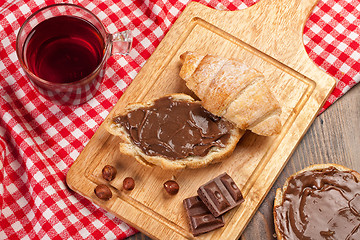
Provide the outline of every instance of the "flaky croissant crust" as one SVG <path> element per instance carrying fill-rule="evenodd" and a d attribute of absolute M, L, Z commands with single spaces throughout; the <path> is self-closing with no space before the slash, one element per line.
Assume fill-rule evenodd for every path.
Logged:
<path fill-rule="evenodd" d="M 267 85 L 263 74 L 238 60 L 224 58 L 208 54 L 205 55 L 194 52 L 185 52 L 180 57 L 183 63 L 179 75 L 186 83 L 187 87 L 195 93 L 202 101 L 203 106 L 209 111 L 216 115 L 223 117 L 232 122 L 241 129 L 248 130 L 260 135 L 269 136 L 280 133 L 281 127 L 281 122 L 280 118 L 281 110 L 279 103 Z"/>

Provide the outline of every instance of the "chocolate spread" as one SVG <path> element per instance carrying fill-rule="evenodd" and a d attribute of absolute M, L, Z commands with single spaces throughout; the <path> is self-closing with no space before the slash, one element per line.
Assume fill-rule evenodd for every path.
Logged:
<path fill-rule="evenodd" d="M 161 98 L 155 101 L 153 106 L 136 109 L 123 116 L 115 117 L 114 122 L 121 125 L 126 128 L 134 144 L 138 146 L 146 154 L 152 156 L 164 156 L 172 160 L 183 159 L 189 156 L 205 156 L 213 146 L 224 148 L 230 136 L 231 123 L 216 116 L 207 111 L 198 103 L 181 100 L 176 100 L 170 96 Z"/>
<path fill-rule="evenodd" d="M 275 213 L 277 224 L 284 239 L 335 239 L 350 240 L 360 239 L 360 183 L 351 172 L 339 171 L 335 167 L 331 167 L 321 171 L 306 171 L 292 178 L 283 196 L 283 204 L 275 208 Z"/>

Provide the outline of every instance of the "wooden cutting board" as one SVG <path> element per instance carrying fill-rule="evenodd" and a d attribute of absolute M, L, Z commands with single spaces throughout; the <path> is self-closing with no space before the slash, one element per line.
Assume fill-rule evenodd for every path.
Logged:
<path fill-rule="evenodd" d="M 263 137 L 247 132 L 240 141 L 233 155 L 222 163 L 199 169 L 176 171 L 166 171 L 159 168 L 149 168 L 139 164 L 131 157 L 122 155 L 118 149 L 118 139 L 108 134 L 102 124 L 67 173 L 67 184 L 72 189 L 151 237 L 161 239 L 237 239 L 248 223 L 319 111 L 335 84 L 335 80 L 317 67 L 308 57 L 303 45 L 303 27 L 317 0 L 261 0 L 256 4 L 244 10 L 230 12 L 211 9 L 194 2 L 189 4 L 110 113 L 108 118 L 120 113 L 128 103 L 147 100 L 171 93 L 178 92 L 191 93 L 179 77 L 180 64 L 179 57 L 181 53 L 189 50 L 218 55 L 225 57 L 239 59 L 263 73 L 282 107 L 282 118 L 283 128 L 279 135 L 272 137 Z M 194 238 L 190 232 L 182 202 L 184 198 L 194 196 L 199 186 L 226 171 L 241 189 L 245 197 L 245 201 L 241 206 L 226 213 L 224 217 L 226 224 L 223 228 Z M 109 184 L 114 196 L 108 201 L 103 201 L 94 196 L 94 188 L 101 183 Z M 174 196 L 167 195 L 163 188 L 163 182 L 174 177 L 180 186 L 180 192 Z M 101 169 L 107 164 L 115 166 L 118 172 L 116 178 L 109 183 L 101 178 Z M 136 184 L 135 189 L 129 192 L 122 189 L 122 181 L 127 176 L 134 177 Z"/>

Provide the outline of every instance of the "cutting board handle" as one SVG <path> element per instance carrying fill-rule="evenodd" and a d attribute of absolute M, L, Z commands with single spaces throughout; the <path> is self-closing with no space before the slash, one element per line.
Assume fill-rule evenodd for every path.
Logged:
<path fill-rule="evenodd" d="M 263 26 L 264 31 L 268 32 L 270 25 L 274 25 L 279 28 L 280 32 L 283 28 L 296 30 L 302 34 L 303 28 L 314 7 L 315 7 L 319 0 L 275 0 L 277 1 L 269 0 L 261 0 L 248 9 L 254 14 L 254 21 Z M 257 21 L 257 16 L 263 16 L 261 23 Z M 273 34 L 273 28 L 271 32 Z"/>
<path fill-rule="evenodd" d="M 245 9 L 233 11 L 225 11 L 213 9 L 196 2 L 192 2 L 187 6 L 182 14 L 186 16 L 194 16 L 194 19 L 201 19 L 213 26 L 222 30 L 240 40 L 246 46 L 254 50 L 261 55 L 270 57 L 277 60 L 283 64 L 290 67 L 296 71 L 303 72 L 303 67 L 297 64 L 305 59 L 309 62 L 312 62 L 309 57 L 305 49 L 303 41 L 303 35 L 304 27 L 306 22 L 319 0 L 260 0 L 252 6 Z M 183 31 L 190 22 L 177 21 L 173 27 L 177 28 L 178 33 Z"/>
<path fill-rule="evenodd" d="M 252 6 L 245 9 L 233 11 L 223 11 L 210 8 L 196 2 L 191 2 L 182 14 L 198 16 L 209 23 L 222 29 L 226 29 L 227 32 L 264 53 L 287 64 L 296 61 L 297 57 L 290 54 L 295 52 L 288 50 L 300 49 L 298 53 L 302 55 L 308 57 L 303 45 L 303 31 L 305 24 L 313 9 L 319 1 L 317 0 L 261 0 Z"/>
<path fill-rule="evenodd" d="M 279 26 L 288 26 L 290 25 L 297 26 L 305 24 L 305 23 L 312 11 L 319 1 L 320 0 L 259 0 L 258 2 L 251 6 L 245 9 L 232 11 L 228 11 L 236 15 L 242 15 L 242 13 L 247 12 L 251 13 L 246 21 L 254 20 L 253 22 L 258 24 L 262 24 L 263 26 L 267 26 L 267 23 L 273 23 Z M 185 10 L 190 10 L 200 11 L 205 10 L 209 8 L 197 2 L 191 2 Z M 219 12 L 223 12 L 223 10 L 211 9 L 214 11 Z M 267 20 L 259 22 L 258 19 Z"/>

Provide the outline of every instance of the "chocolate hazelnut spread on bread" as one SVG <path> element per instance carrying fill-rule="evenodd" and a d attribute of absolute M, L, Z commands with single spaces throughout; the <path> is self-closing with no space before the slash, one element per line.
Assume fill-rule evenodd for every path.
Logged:
<path fill-rule="evenodd" d="M 274 213 L 275 224 L 282 238 L 279 239 L 342 239 L 346 240 L 355 239 L 360 239 L 360 185 L 359 178 L 354 175 L 355 173 L 351 171 L 341 171 L 331 166 L 323 169 L 304 171 L 289 178 L 286 188 L 282 194 L 282 201 L 280 205 L 275 204 Z"/>
<path fill-rule="evenodd" d="M 180 100 L 167 96 L 156 100 L 153 105 L 146 107 L 139 108 L 129 112 L 125 115 L 114 118 L 114 123 L 122 125 L 127 131 L 133 143 L 141 149 L 146 154 L 152 156 L 164 156 L 172 160 L 183 159 L 189 156 L 205 156 L 213 146 L 225 147 L 230 136 L 230 129 L 234 129 L 231 123 L 223 119 L 212 114 L 206 110 L 198 103 Z"/>

